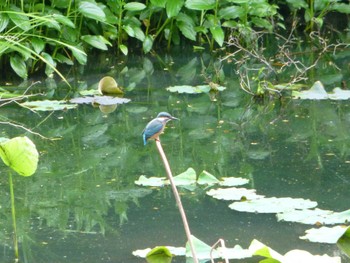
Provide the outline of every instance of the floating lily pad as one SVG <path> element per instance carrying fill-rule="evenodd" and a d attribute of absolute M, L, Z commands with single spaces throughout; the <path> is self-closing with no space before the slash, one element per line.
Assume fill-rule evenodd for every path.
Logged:
<path fill-rule="evenodd" d="M 262 213 L 276 213 L 293 210 L 294 209 L 304 209 L 313 208 L 317 206 L 317 202 L 311 201 L 307 199 L 297 198 L 280 198 L 273 197 L 269 198 L 264 198 L 251 200 L 243 202 L 235 202 L 228 206 L 232 209 L 243 212 Z"/>
<path fill-rule="evenodd" d="M 314 224 L 318 223 L 323 224 L 340 224 L 345 223 L 350 221 L 350 209 L 342 212 L 335 212 L 327 210 L 322 210 L 317 208 L 313 210 L 306 209 L 304 210 L 293 210 L 284 212 L 277 215 L 277 218 L 279 221 L 284 220 L 282 221 L 296 222 L 306 224 Z"/>
<path fill-rule="evenodd" d="M 332 93 L 329 93 L 329 98 L 333 100 L 346 100 L 350 99 L 350 90 L 344 90 L 337 87 L 338 88 L 334 88 Z"/>
<path fill-rule="evenodd" d="M 191 185 L 196 183 L 196 173 L 194 169 L 192 168 L 188 168 L 186 171 L 178 175 L 173 178 L 175 183 L 175 185 L 179 186 L 183 185 L 181 186 L 187 185 Z"/>
<path fill-rule="evenodd" d="M 224 188 L 212 189 L 206 192 L 206 194 L 213 197 L 214 198 L 222 200 L 240 200 L 244 199 L 251 200 L 261 198 L 265 197 L 264 196 L 256 194 L 256 190 L 255 189 L 251 189 L 241 188 L 232 187 L 230 188 Z"/>
<path fill-rule="evenodd" d="M 323 85 L 320 81 L 316 81 L 313 85 L 309 90 L 299 91 L 293 91 L 292 94 L 293 98 L 298 99 L 322 100 L 326 99 L 337 100 L 346 100 L 350 99 L 350 90 L 345 90 L 341 89 L 338 87 L 333 89 L 332 93 L 327 93 Z"/>
<path fill-rule="evenodd" d="M 284 255 L 282 255 L 257 240 L 253 240 L 248 250 L 254 255 L 265 257 L 266 259 L 259 262 L 264 262 L 277 263 L 281 262 L 285 263 L 289 262 L 308 263 L 340 263 L 342 258 L 338 257 L 331 257 L 327 255 L 313 255 L 306 251 L 302 250 L 292 250 L 288 252 Z"/>
<path fill-rule="evenodd" d="M 182 85 L 178 86 L 172 86 L 167 88 L 168 91 L 173 92 L 184 93 L 191 94 L 208 93 L 212 90 L 212 86 L 214 85 L 203 85 L 195 86 L 185 85 Z M 226 89 L 225 87 L 217 85 L 215 85 L 215 91 L 222 91 Z"/>
<path fill-rule="evenodd" d="M 316 229 L 315 228 L 306 230 L 306 235 L 299 238 L 302 239 L 307 240 L 311 242 L 325 243 L 332 244 L 336 244 L 340 238 L 340 236 L 341 238 L 348 229 L 349 231 L 349 227 L 343 226 L 337 226 L 333 227 L 323 227 Z"/>
<path fill-rule="evenodd" d="M 171 254 L 177 256 L 181 256 L 185 255 L 186 249 L 183 247 L 163 246 L 168 249 Z M 135 256 L 143 258 L 146 258 L 147 254 L 151 252 L 153 250 L 150 248 L 145 248 L 147 249 L 137 250 L 136 250 L 131 253 Z"/>
<path fill-rule="evenodd" d="M 70 104 L 65 101 L 51 100 L 43 100 L 41 101 L 29 101 L 19 104 L 23 107 L 28 108 L 35 111 L 49 111 L 64 110 L 73 109 L 77 107 L 78 106 L 74 104 Z"/>
<path fill-rule="evenodd" d="M 243 249 L 240 245 L 236 245 L 232 248 L 228 248 L 218 247 L 217 250 L 220 256 L 220 258 L 227 259 L 241 259 L 248 258 L 252 257 L 252 255 L 248 249 Z"/>
<path fill-rule="evenodd" d="M 135 184 L 137 185 L 148 186 L 164 186 L 166 178 L 164 177 L 153 177 L 147 178 L 147 177 L 143 175 L 142 174 L 136 182 L 135 180 Z"/>
<path fill-rule="evenodd" d="M 211 185 L 216 184 L 220 182 L 215 176 L 206 171 L 201 171 L 203 172 L 199 174 L 198 178 L 197 183 L 201 185 Z"/>
<path fill-rule="evenodd" d="M 89 104 L 108 105 L 114 105 L 127 103 L 131 101 L 130 99 L 124 98 L 115 97 L 109 96 L 96 96 L 92 97 L 88 96 L 86 97 L 84 97 L 74 98 L 70 100 L 71 103 L 82 104 Z"/>
<path fill-rule="evenodd" d="M 219 185 L 224 186 L 236 186 L 243 185 L 249 183 L 249 179 L 238 177 L 221 177 L 220 180 Z"/>
<path fill-rule="evenodd" d="M 320 81 L 316 81 L 313 85 L 309 90 L 301 91 L 293 91 L 292 93 L 292 97 L 298 99 L 302 99 L 319 100 L 328 99 L 328 95 L 323 85 Z"/>

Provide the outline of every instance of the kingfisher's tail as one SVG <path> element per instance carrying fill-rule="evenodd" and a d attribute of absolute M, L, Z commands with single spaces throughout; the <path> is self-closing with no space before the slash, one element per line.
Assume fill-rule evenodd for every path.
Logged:
<path fill-rule="evenodd" d="M 143 140 L 145 146 L 147 143 L 146 134 L 144 132 L 143 136 Z"/>

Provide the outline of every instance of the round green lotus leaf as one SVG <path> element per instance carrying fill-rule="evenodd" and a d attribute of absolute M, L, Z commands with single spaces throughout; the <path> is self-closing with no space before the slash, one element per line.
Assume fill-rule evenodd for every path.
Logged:
<path fill-rule="evenodd" d="M 0 142 L 0 156 L 5 164 L 11 168 L 19 174 L 23 176 L 30 176 L 35 173 L 37 167 L 39 155 L 35 145 L 28 137 L 15 137 L 15 138 Z"/>

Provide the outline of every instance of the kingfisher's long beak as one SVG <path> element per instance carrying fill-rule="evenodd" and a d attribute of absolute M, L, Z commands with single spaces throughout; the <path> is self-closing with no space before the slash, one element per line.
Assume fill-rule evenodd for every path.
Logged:
<path fill-rule="evenodd" d="M 181 119 L 171 116 L 171 119 L 174 120 L 179 120 Z"/>

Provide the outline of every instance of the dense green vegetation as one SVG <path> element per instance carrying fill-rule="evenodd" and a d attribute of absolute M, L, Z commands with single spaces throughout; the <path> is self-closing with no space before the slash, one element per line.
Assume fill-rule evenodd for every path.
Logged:
<path fill-rule="evenodd" d="M 32 73 L 45 71 L 46 76 L 51 76 L 55 72 L 63 79 L 59 66 L 79 64 L 85 65 L 91 52 L 99 50 L 127 55 L 130 49 L 137 50 L 147 53 L 158 48 L 170 47 L 184 43 L 189 43 L 197 49 L 226 47 L 232 38 L 237 38 L 242 46 L 256 48 L 257 32 L 265 32 L 277 34 L 281 30 L 286 33 L 315 32 L 325 28 L 325 19 L 330 12 L 350 13 L 350 5 L 337 0 L 289 0 L 285 1 L 249 0 L 151 0 L 144 3 L 132 1 L 118 0 L 53 0 L 43 1 L 8 0 L 0 2 L 0 68 L 4 78 L 8 80 L 11 70 L 24 80 Z M 334 33 L 338 29 L 332 25 Z M 298 24 L 298 31 L 293 30 Z"/>

